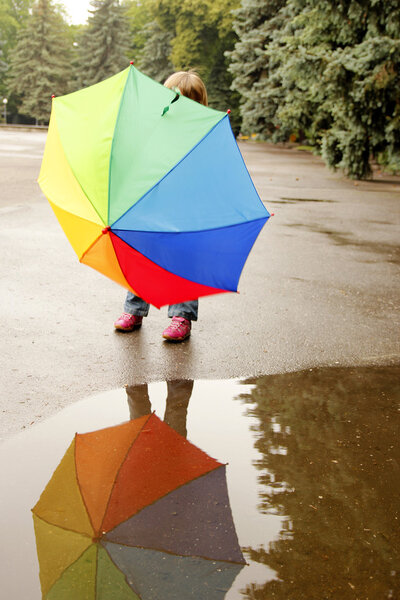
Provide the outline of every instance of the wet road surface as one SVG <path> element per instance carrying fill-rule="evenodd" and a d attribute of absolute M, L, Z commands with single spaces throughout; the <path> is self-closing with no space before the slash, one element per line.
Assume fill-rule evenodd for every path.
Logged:
<path fill-rule="evenodd" d="M 398 448 L 399 414 L 399 258 L 400 202 L 399 178 L 379 175 L 373 182 L 351 182 L 329 172 L 315 156 L 260 144 L 242 144 L 241 148 L 262 199 L 274 215 L 261 234 L 246 265 L 239 287 L 241 294 L 204 298 L 200 303 L 200 318 L 189 341 L 173 346 L 162 342 L 161 334 L 166 322 L 166 310 L 153 310 L 141 330 L 129 335 L 114 333 L 112 323 L 121 310 L 125 291 L 95 272 L 79 264 L 35 182 L 45 141 L 45 133 L 0 130 L 0 261 L 1 388 L 0 461 L 5 490 L 0 497 L 3 539 L 1 565 L 2 593 L 8 598 L 41 598 L 31 510 L 75 433 L 106 427 L 153 410 L 170 425 L 211 456 L 228 465 L 227 474 L 230 502 L 239 541 L 247 562 L 225 596 L 227 600 L 280 598 L 287 600 L 356 599 L 360 600 L 393 599 L 400 597 L 399 516 L 400 460 Z M 184 395 L 176 394 L 178 380 Z"/>
<path fill-rule="evenodd" d="M 247 562 L 227 592 L 213 589 L 211 578 L 208 598 L 307 600 L 370 600 L 397 599 L 400 593 L 400 458 L 398 442 L 400 419 L 400 366 L 387 367 L 323 368 L 238 380 L 190 381 L 172 381 L 145 386 L 134 384 L 80 401 L 50 419 L 3 443 L 0 447 L 0 465 L 5 485 L 0 499 L 1 514 L 8 516 L 2 526 L 0 573 L 4 598 L 41 598 L 31 511 L 43 489 L 70 443 L 75 433 L 108 427 L 152 411 L 210 456 L 227 465 L 226 469 L 230 504 L 239 542 Z M 169 572 L 164 588 L 169 590 L 179 578 L 180 595 L 167 596 L 166 600 L 190 598 L 191 582 L 182 582 L 176 573 Z M 151 589 L 142 598 L 152 598 Z"/>
<path fill-rule="evenodd" d="M 172 346 L 162 342 L 161 333 L 167 323 L 166 309 L 152 311 L 140 331 L 128 335 L 114 333 L 113 323 L 122 310 L 125 290 L 86 266 L 81 266 L 36 183 L 46 133 L 0 130 L 0 277 L 1 281 L 0 312 L 2 368 L 0 374 L 1 406 L 0 439 L 4 439 L 90 394 L 137 383 L 181 378 L 185 379 L 247 377 L 328 365 L 398 364 L 400 355 L 399 291 L 400 179 L 378 174 L 373 182 L 350 182 L 326 169 L 320 159 L 306 153 L 260 144 L 241 144 L 241 148 L 261 198 L 274 215 L 261 233 L 245 267 L 239 286 L 240 294 L 227 294 L 201 299 L 199 317 L 189 342 Z"/>

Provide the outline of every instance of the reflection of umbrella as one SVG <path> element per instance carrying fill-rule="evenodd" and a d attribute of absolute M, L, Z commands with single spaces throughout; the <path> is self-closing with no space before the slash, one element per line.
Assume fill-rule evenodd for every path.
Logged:
<path fill-rule="evenodd" d="M 33 510 L 43 598 L 51 600 L 112 599 L 172 600 L 178 598 L 206 598 L 210 600 L 222 599 L 245 562 L 239 547 L 230 509 L 226 485 L 225 467 L 183 438 L 153 414 L 110 428 L 76 436 Z"/>
<path fill-rule="evenodd" d="M 226 114 L 201 105 L 151 80 L 132 67 L 98 84 L 74 93 L 54 99 L 49 130 L 39 181 L 80 261 L 100 271 L 156 306 L 181 302 L 205 295 L 236 290 L 241 272 L 248 254 L 269 214 L 256 192 L 237 146 Z"/>

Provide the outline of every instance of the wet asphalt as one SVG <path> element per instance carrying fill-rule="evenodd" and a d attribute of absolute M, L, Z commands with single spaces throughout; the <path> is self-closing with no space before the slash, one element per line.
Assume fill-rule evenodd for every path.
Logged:
<path fill-rule="evenodd" d="M 328 170 L 319 158 L 305 152 L 243 141 L 240 147 L 261 198 L 274 216 L 262 231 L 247 262 L 239 286 L 240 294 L 225 294 L 200 300 L 199 321 L 194 324 L 192 338 L 179 346 L 164 343 L 160 335 L 167 322 L 166 309 L 152 309 L 141 330 L 130 334 L 115 333 L 112 323 L 121 312 L 125 293 L 121 287 L 79 263 L 36 182 L 45 140 L 45 132 L 0 130 L 0 271 L 1 281 L 0 308 L 2 369 L 0 374 L 1 406 L 0 440 L 56 414 L 60 409 L 94 393 L 146 382 L 176 379 L 223 379 L 285 373 L 313 367 L 392 365 L 400 363 L 399 288 L 400 178 L 376 172 L 373 182 L 352 182 Z"/>

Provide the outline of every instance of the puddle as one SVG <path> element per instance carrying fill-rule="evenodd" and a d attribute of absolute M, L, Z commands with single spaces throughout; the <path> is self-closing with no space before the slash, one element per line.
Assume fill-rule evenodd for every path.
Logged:
<path fill-rule="evenodd" d="M 0 462 L 3 482 L 1 498 L 2 534 L 0 569 L 3 597 L 16 600 L 41 598 L 38 563 L 31 511 L 75 434 L 109 427 L 154 411 L 156 415 L 213 458 L 225 464 L 230 505 L 238 539 L 247 564 L 239 569 L 235 580 L 197 597 L 232 600 L 247 599 L 317 600 L 328 599 L 394 599 L 400 596 L 400 460 L 398 438 L 400 419 L 400 366 L 365 368 L 327 368 L 242 380 L 161 382 L 112 391 L 78 402 L 47 421 L 0 445 Z M 192 595 L 175 592 L 165 593 L 162 600 L 187 600 Z M 156 598 L 143 594 L 143 600 Z"/>
<path fill-rule="evenodd" d="M 269 203 L 288 204 L 303 203 L 301 202 L 308 203 L 333 203 L 337 202 L 336 200 L 326 199 L 314 199 L 294 198 L 290 198 L 282 197 L 278 200 L 270 200 L 268 201 Z"/>
<path fill-rule="evenodd" d="M 400 246 L 398 246 L 381 242 L 375 242 L 360 240 L 352 237 L 350 233 L 341 232 L 327 229 L 314 225 L 298 224 L 294 223 L 286 226 L 295 228 L 306 229 L 316 233 L 320 233 L 329 236 L 333 243 L 340 246 L 350 246 L 366 252 L 371 252 L 385 256 L 388 263 L 400 264 Z"/>

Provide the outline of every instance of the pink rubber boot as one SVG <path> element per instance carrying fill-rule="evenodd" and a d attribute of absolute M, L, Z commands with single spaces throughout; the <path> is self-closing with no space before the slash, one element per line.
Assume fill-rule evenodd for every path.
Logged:
<path fill-rule="evenodd" d="M 132 331 L 141 327 L 143 317 L 130 314 L 125 312 L 114 322 L 114 327 L 118 330 L 127 332 Z"/>
<path fill-rule="evenodd" d="M 191 332 L 191 321 L 186 319 L 182 317 L 174 316 L 171 321 L 170 325 L 163 331 L 163 338 L 171 342 L 179 342 L 184 340 L 190 336 Z"/>

